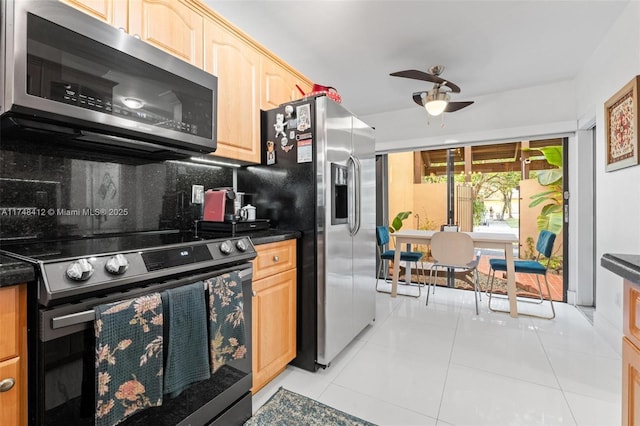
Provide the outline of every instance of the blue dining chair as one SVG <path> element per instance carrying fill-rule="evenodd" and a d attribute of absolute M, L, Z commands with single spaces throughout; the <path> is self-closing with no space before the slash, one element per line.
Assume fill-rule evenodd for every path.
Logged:
<path fill-rule="evenodd" d="M 389 229 L 385 226 L 377 226 L 376 230 L 377 248 L 379 264 L 376 283 L 376 291 L 384 293 L 391 293 L 385 290 L 380 290 L 378 285 L 384 261 L 385 262 L 393 261 L 395 256 L 395 250 L 386 249 L 390 240 Z M 420 271 L 418 286 L 418 295 L 412 297 L 421 297 L 421 288 L 424 284 L 422 279 L 424 274 L 422 268 L 418 268 L 418 263 L 421 259 L 423 255 L 421 252 L 405 251 L 401 251 L 400 256 L 400 261 L 402 262 L 413 263 L 417 271 Z M 394 265 L 394 267 L 400 267 L 400 265 Z M 388 280 L 388 277 L 384 276 L 385 280 Z M 410 286 L 410 283 L 404 283 Z M 397 293 L 403 295 L 410 295 Z"/>
<path fill-rule="evenodd" d="M 551 308 L 551 316 L 544 316 L 529 314 L 525 315 L 548 319 L 553 319 L 555 316 L 555 311 L 548 281 L 546 276 L 556 237 L 554 233 L 543 229 L 539 234 L 536 246 L 537 255 L 535 260 L 514 260 L 515 273 L 534 274 L 536 278 L 541 301 L 544 299 L 539 278 L 542 275 L 545 281 L 549 301 Z M 489 292 L 489 309 L 493 311 L 503 311 L 501 310 L 492 308 L 491 301 L 493 287 L 496 271 L 506 271 L 506 259 L 489 259 L 491 274 L 491 282 Z M 541 259 L 542 255 L 547 259 L 544 265 Z"/>

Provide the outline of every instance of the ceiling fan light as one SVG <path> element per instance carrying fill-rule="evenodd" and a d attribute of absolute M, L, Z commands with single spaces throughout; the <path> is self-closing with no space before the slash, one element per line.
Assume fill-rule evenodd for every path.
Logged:
<path fill-rule="evenodd" d="M 437 116 L 443 113 L 447 106 L 448 105 L 449 97 L 446 93 L 435 91 L 435 93 L 429 93 L 425 100 L 424 106 L 428 113 L 433 116 Z"/>
<path fill-rule="evenodd" d="M 447 101 L 443 100 L 433 100 L 425 103 L 425 107 L 428 113 L 433 116 L 437 116 L 443 113 L 448 103 Z"/>

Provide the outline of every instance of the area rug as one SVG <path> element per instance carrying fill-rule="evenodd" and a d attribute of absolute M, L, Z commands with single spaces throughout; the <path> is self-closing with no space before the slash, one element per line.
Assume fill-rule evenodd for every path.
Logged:
<path fill-rule="evenodd" d="M 317 426 L 376 426 L 373 424 L 304 396 L 280 387 L 276 393 L 260 408 L 251 419 L 244 423 L 245 426 L 298 426 L 302 425 Z"/>

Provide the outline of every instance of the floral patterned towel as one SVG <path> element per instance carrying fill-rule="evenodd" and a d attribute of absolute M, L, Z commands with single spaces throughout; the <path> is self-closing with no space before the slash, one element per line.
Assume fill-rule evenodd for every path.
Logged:
<path fill-rule="evenodd" d="M 96 362 L 95 367 L 96 399 L 95 426 L 110 426 L 118 424 L 127 417 L 141 410 L 162 404 L 163 385 L 163 316 L 161 298 L 159 292 L 134 299 L 102 305 L 95 307 Z"/>
<path fill-rule="evenodd" d="M 230 272 L 207 280 L 209 295 L 209 330 L 211 371 L 214 372 L 229 361 L 235 359 L 243 359 L 246 355 L 243 303 L 242 283 L 238 271 Z"/>
<path fill-rule="evenodd" d="M 207 309 L 203 281 L 161 292 L 162 301 L 168 327 L 165 343 L 167 347 L 164 376 L 164 393 L 172 398 L 178 396 L 181 392 L 192 384 L 210 378 L 207 327 Z"/>

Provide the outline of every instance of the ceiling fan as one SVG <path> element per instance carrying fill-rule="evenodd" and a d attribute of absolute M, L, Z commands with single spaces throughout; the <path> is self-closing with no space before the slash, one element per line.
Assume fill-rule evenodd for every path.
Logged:
<path fill-rule="evenodd" d="M 429 73 L 417 70 L 408 70 L 395 72 L 390 74 L 392 76 L 421 80 L 434 83 L 432 90 L 414 92 L 412 96 L 415 103 L 425 108 L 430 115 L 435 116 L 439 115 L 444 112 L 454 112 L 466 107 L 474 103 L 473 101 L 467 101 L 451 102 L 449 93 L 460 93 L 461 89 L 455 84 L 440 77 L 440 75 L 444 70 L 444 66 L 440 65 L 429 67 Z"/>

